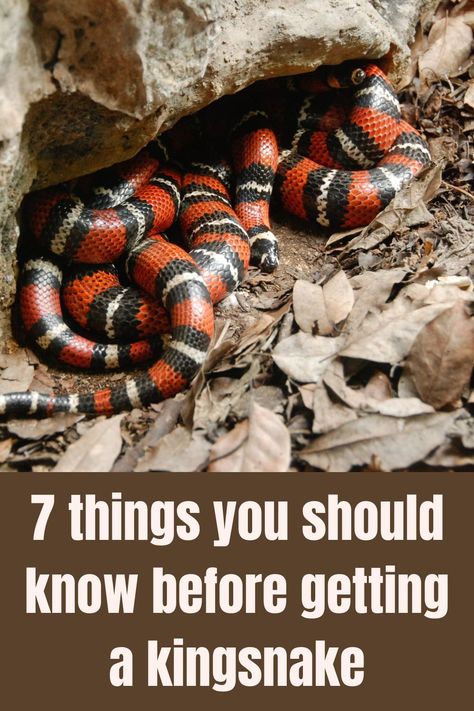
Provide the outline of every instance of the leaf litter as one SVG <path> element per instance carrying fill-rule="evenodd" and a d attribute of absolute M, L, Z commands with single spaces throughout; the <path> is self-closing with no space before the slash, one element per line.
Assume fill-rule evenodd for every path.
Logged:
<path fill-rule="evenodd" d="M 473 280 L 474 208 L 474 60 L 472 54 L 473 0 L 443 0 L 433 17 L 423 16 L 413 45 L 411 66 L 402 83 L 401 105 L 404 118 L 418 125 L 429 143 L 434 162 L 366 227 L 324 237 L 289 217 L 276 212 L 273 224 L 281 246 L 282 264 L 274 275 L 252 270 L 239 291 L 216 309 L 216 336 L 202 369 L 187 391 L 166 402 L 108 418 L 62 415 L 43 421 L 12 420 L 0 423 L 0 463 L 4 471 L 237 471 L 312 471 L 470 469 L 474 466 L 474 395 L 472 373 L 474 362 Z M 60 372 L 41 363 L 29 349 L 14 349 L 0 357 L 0 392 L 36 387 L 44 392 L 89 391 L 120 378 Z"/>

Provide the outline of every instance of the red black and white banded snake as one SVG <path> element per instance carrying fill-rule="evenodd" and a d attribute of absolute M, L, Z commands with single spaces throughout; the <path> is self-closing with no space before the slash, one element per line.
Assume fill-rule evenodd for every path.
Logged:
<path fill-rule="evenodd" d="M 286 210 L 298 217 L 333 231 L 368 224 L 430 160 L 428 148 L 415 129 L 401 119 L 398 98 L 384 73 L 374 64 L 356 66 L 351 64 L 306 75 L 288 81 L 278 80 L 253 87 L 244 97 L 224 102 L 221 116 L 208 110 L 184 142 L 180 133 L 171 131 L 168 145 L 160 138 L 136 157 L 77 185 L 55 187 L 31 194 L 25 205 L 27 227 L 44 253 L 24 262 L 19 287 L 19 308 L 29 341 L 49 356 L 66 365 L 98 371 L 134 365 L 154 357 L 154 363 L 139 376 L 93 393 L 52 395 L 29 391 L 0 395 L 0 414 L 8 416 L 48 416 L 58 412 L 105 414 L 147 405 L 172 396 L 186 387 L 203 364 L 214 330 L 213 306 L 238 287 L 244 278 L 250 261 L 269 272 L 278 266 L 278 246 L 270 225 L 269 208 L 272 195 Z M 187 167 L 168 158 L 173 145 L 198 144 L 204 134 L 204 150 Z M 121 287 L 112 261 L 124 259 L 129 280 L 141 290 Z M 64 318 L 63 305 L 82 328 L 103 336 L 103 342 L 76 333 Z M 189 252 L 168 240 L 165 233 L 177 221 L 189 247 Z M 329 95 L 326 89 L 349 86 L 353 89 Z M 234 113 L 234 125 L 228 136 L 228 115 Z M 65 276 L 62 289 L 64 265 L 72 265 L 72 271 Z M 220 139 L 228 149 L 215 150 Z M 275 101 L 285 91 L 284 102 Z M 205 151 L 215 154 L 209 161 Z"/>

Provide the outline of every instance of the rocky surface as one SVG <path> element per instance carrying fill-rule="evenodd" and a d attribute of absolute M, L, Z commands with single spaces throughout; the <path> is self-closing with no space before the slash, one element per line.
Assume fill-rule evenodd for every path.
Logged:
<path fill-rule="evenodd" d="M 395 82 L 402 73 L 408 54 L 407 47 L 420 11 L 435 0 L 400 0 L 394 16 L 392 3 L 386 0 L 236 0 L 75 0 L 3 0 L 0 10 L 0 270 L 0 311 L 6 324 L 15 286 L 15 254 L 18 231 L 16 215 L 22 197 L 29 189 L 46 186 L 101 168 L 133 155 L 158 132 L 224 94 L 235 92 L 256 80 L 272 76 L 304 72 L 319 66 L 359 57 L 384 58 Z"/>

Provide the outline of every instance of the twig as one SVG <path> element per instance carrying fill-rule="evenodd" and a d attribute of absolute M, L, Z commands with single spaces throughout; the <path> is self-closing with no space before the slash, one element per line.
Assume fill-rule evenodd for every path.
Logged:
<path fill-rule="evenodd" d="M 474 194 L 469 191 L 457 186 L 450 184 L 443 180 L 442 183 L 445 187 L 450 188 L 465 195 L 473 200 L 474 200 Z"/>

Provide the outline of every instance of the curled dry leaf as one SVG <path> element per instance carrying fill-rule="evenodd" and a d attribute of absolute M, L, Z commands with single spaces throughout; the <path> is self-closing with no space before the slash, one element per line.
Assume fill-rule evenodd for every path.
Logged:
<path fill-rule="evenodd" d="M 192 433 L 182 426 L 178 426 L 171 432 L 163 437 L 156 446 L 150 447 L 139 460 L 134 471 L 139 472 L 155 471 L 168 472 L 192 472 L 201 470 L 207 461 L 210 444 L 204 437 Z"/>
<path fill-rule="evenodd" d="M 279 368 L 289 377 L 299 382 L 308 383 L 318 381 L 330 363 L 332 358 L 337 352 L 341 345 L 341 339 L 321 336 L 312 336 L 306 333 L 298 332 L 277 344 L 272 353 L 273 359 Z"/>
<path fill-rule="evenodd" d="M 122 441 L 120 430 L 120 424 L 124 414 L 118 414 L 107 419 L 99 420 L 94 424 L 75 442 L 71 444 L 52 470 L 56 472 L 109 472 L 120 452 Z"/>
<path fill-rule="evenodd" d="M 308 333 L 316 332 L 323 336 L 332 334 L 336 326 L 348 316 L 354 303 L 354 296 L 352 287 L 344 272 L 342 269 L 323 286 L 316 285 L 304 280 L 296 280 L 293 291 L 293 300 L 295 319 L 302 330 Z"/>
<path fill-rule="evenodd" d="M 436 80 L 456 75 L 461 67 L 470 56 L 473 33 L 471 27 L 458 17 L 446 17 L 435 22 L 431 28 L 428 38 L 429 47 L 426 52 L 421 55 L 418 61 L 419 71 L 422 87 L 425 91 Z"/>
<path fill-rule="evenodd" d="M 367 397 L 380 401 L 384 401 L 392 398 L 392 389 L 390 380 L 386 374 L 381 371 L 376 370 L 371 377 L 364 390 Z"/>
<path fill-rule="evenodd" d="M 291 446 L 290 435 L 287 428 L 279 417 L 269 410 L 254 403 L 249 419 L 237 424 L 233 429 L 218 440 L 211 448 L 208 471 L 213 472 L 287 472 L 289 467 L 291 456 Z"/>
<path fill-rule="evenodd" d="M 290 298 L 285 304 L 278 309 L 268 313 L 264 313 L 254 324 L 244 331 L 235 347 L 231 353 L 233 357 L 242 353 L 251 346 L 257 343 L 263 343 L 268 337 L 283 317 L 289 310 L 291 306 Z"/>
<path fill-rule="evenodd" d="M 460 413 L 442 413 L 424 414 L 402 419 L 375 414 L 361 417 L 317 438 L 297 455 L 312 466 L 328 471 L 349 471 L 352 467 L 368 465 L 374 458 L 378 459 L 384 470 L 402 469 L 422 460 L 438 446 L 442 443 L 449 428 L 459 414 Z"/>
<path fill-rule="evenodd" d="M 424 326 L 414 342 L 406 362 L 406 370 L 410 375 L 417 391 L 424 402 L 431 404 L 434 408 L 439 409 L 447 405 L 454 405 L 469 382 L 474 362 L 474 319 L 468 312 L 466 304 L 460 300 Z"/>

